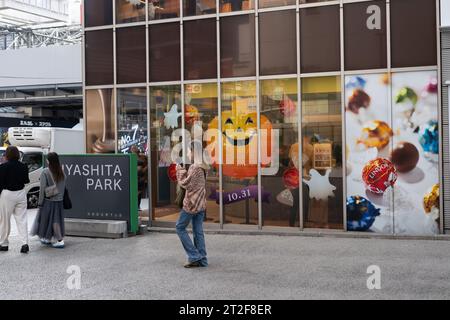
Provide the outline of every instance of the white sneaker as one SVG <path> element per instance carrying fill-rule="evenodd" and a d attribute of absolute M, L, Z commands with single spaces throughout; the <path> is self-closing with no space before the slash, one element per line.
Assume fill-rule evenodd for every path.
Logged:
<path fill-rule="evenodd" d="M 52 247 L 55 248 L 61 249 L 65 247 L 64 241 L 62 240 L 60 241 L 58 241 L 52 244 Z"/>
<path fill-rule="evenodd" d="M 40 240 L 41 244 L 46 245 L 50 245 L 51 243 L 52 242 L 46 239 L 42 238 Z"/>

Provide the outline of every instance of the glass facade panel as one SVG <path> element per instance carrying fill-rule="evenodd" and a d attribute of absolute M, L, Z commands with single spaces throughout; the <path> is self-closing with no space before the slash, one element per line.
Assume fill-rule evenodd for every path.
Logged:
<path fill-rule="evenodd" d="M 299 226 L 299 177 L 298 110 L 297 79 L 285 79 L 281 80 L 267 80 L 261 81 L 261 105 L 260 109 L 261 125 L 273 130 L 260 131 L 261 139 L 261 163 L 262 167 L 261 178 L 262 206 L 263 224 L 273 226 Z"/>
<path fill-rule="evenodd" d="M 394 0 L 390 2 L 391 12 L 391 39 L 392 67 L 397 68 L 403 67 L 430 66 L 437 64 L 437 39 L 436 12 L 435 1 L 425 0 Z M 427 47 L 427 51 L 422 49 Z"/>
<path fill-rule="evenodd" d="M 212 79 L 217 78 L 217 48 L 216 19 L 203 19 L 195 21 L 188 21 L 184 22 L 184 76 L 186 80 L 205 79 Z"/>
<path fill-rule="evenodd" d="M 264 8 L 279 7 L 283 6 L 296 5 L 296 1 L 294 0 L 259 0 L 259 8 Z"/>
<path fill-rule="evenodd" d="M 196 16 L 208 14 L 216 14 L 216 0 L 185 0 L 183 1 L 184 5 L 184 16 Z"/>
<path fill-rule="evenodd" d="M 150 21 L 155 20 L 169 19 L 178 18 L 180 15 L 180 0 L 153 0 L 148 2 L 148 18 Z"/>
<path fill-rule="evenodd" d="M 387 67 L 387 49 L 386 26 L 386 1 L 375 1 L 347 4 L 344 5 L 345 61 L 345 70 L 356 70 L 379 69 Z"/>
<path fill-rule="evenodd" d="M 180 210 L 175 203 L 176 195 L 176 185 L 175 162 L 171 155 L 172 149 L 180 141 L 172 141 L 172 135 L 175 130 L 182 128 L 181 87 L 178 85 L 172 86 L 150 87 L 150 117 L 151 125 L 150 129 L 151 139 L 150 146 L 151 172 L 152 172 L 151 181 L 152 186 L 157 186 L 152 189 L 152 218 L 155 220 L 170 221 L 176 221 Z"/>
<path fill-rule="evenodd" d="M 115 114 L 113 89 L 94 89 L 92 90 L 86 90 L 86 135 L 87 139 L 86 141 L 87 153 L 94 153 L 98 154 L 115 153 L 116 148 L 115 131 Z"/>
<path fill-rule="evenodd" d="M 285 11 L 262 13 L 259 16 L 259 21 L 260 45 L 259 49 L 260 55 L 260 75 L 293 74 L 297 73 L 297 52 L 296 29 L 296 14 L 295 10 L 285 10 Z"/>
<path fill-rule="evenodd" d="M 240 81 L 222 83 L 221 104 L 221 126 L 219 126 L 219 118 L 209 124 L 210 129 L 221 129 L 223 145 L 222 160 L 222 167 L 223 205 L 224 223 L 245 224 L 258 224 L 257 183 L 257 126 L 256 81 Z"/>
<path fill-rule="evenodd" d="M 220 0 L 220 12 L 223 13 L 233 12 L 237 11 L 254 10 L 254 1 L 256 0 Z"/>
<path fill-rule="evenodd" d="M 340 70 L 340 17 L 339 6 L 322 6 L 324 7 L 305 8 L 300 10 L 300 32 L 301 46 L 300 50 L 301 58 L 301 73 L 308 73 L 338 71 Z"/>
<path fill-rule="evenodd" d="M 185 85 L 185 97 L 184 118 L 185 128 L 190 134 L 191 140 L 201 141 L 204 149 L 203 161 L 209 165 L 209 169 L 207 173 L 207 180 L 206 184 L 207 198 L 206 222 L 220 223 L 220 218 L 219 196 L 217 197 L 219 190 L 219 172 L 217 162 L 213 161 L 216 154 L 218 139 L 219 137 L 216 130 L 208 131 L 208 126 L 215 121 L 217 121 L 218 113 L 218 95 L 216 83 L 193 84 Z"/>
<path fill-rule="evenodd" d="M 113 46 L 113 32 L 112 28 L 107 30 L 90 31 L 85 33 L 85 65 L 86 73 L 85 77 L 86 85 L 90 86 L 99 85 L 112 85 L 114 81 Z"/>
<path fill-rule="evenodd" d="M 116 30 L 116 35 L 117 47 L 116 51 L 117 67 L 117 83 L 121 84 L 134 83 L 146 83 L 146 68 L 144 67 L 146 63 L 146 31 L 144 26 L 140 27 L 120 28 Z"/>
<path fill-rule="evenodd" d="M 148 138 L 147 121 L 147 95 L 146 88 L 123 88 L 117 90 L 118 136 L 118 153 L 129 153 L 133 151 L 132 147 L 137 147 L 140 153 L 147 154 L 148 150 L 147 142 Z"/>
<path fill-rule="evenodd" d="M 149 61 L 150 77 L 150 81 L 152 82 L 173 81 L 180 80 L 181 76 L 180 45 L 180 27 L 179 23 L 167 23 L 163 24 L 149 25 L 149 51 L 150 57 Z"/>
<path fill-rule="evenodd" d="M 136 22 L 145 21 L 146 17 L 146 13 L 145 10 L 146 6 L 145 2 L 135 2 L 127 0 L 116 0 L 116 24 L 125 23 L 129 23 Z"/>
<path fill-rule="evenodd" d="M 251 15 L 244 15 L 225 17 L 220 20 L 221 60 L 221 78 L 234 77 L 255 76 L 256 72 L 255 35 L 255 17 L 252 13 Z"/>
<path fill-rule="evenodd" d="M 113 25 L 113 5 L 112 0 L 84 0 L 84 15 L 85 27 L 92 27 L 108 25 Z"/>
<path fill-rule="evenodd" d="M 303 163 L 302 174 L 303 180 L 304 226 L 308 228 L 318 228 L 343 229 L 343 182 L 342 149 L 343 142 L 342 131 L 341 94 L 340 77 L 321 77 L 319 78 L 308 78 L 302 79 L 302 122 L 303 152 L 302 159 Z"/>

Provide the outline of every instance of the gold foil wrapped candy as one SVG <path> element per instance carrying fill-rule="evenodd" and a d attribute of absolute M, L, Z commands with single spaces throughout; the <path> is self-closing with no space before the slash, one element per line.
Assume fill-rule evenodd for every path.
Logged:
<path fill-rule="evenodd" d="M 358 142 L 364 144 L 368 148 L 376 148 L 381 149 L 390 143 L 390 139 L 393 135 L 393 131 L 386 122 L 378 120 L 370 121 L 363 126 L 361 136 Z"/>
<path fill-rule="evenodd" d="M 439 184 L 435 184 L 431 189 L 431 191 L 424 195 L 423 202 L 424 209 L 426 213 L 431 213 L 432 209 L 435 208 L 439 208 L 439 195 L 440 191 Z"/>

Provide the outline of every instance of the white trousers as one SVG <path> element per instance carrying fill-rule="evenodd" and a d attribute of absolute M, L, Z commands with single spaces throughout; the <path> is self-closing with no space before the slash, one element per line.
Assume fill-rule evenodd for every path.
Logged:
<path fill-rule="evenodd" d="M 2 190 L 0 197 L 0 246 L 8 246 L 9 242 L 8 240 L 11 227 L 11 215 L 13 215 L 16 223 L 20 239 L 23 245 L 28 243 L 27 208 L 27 198 L 25 190 L 16 191 Z"/>

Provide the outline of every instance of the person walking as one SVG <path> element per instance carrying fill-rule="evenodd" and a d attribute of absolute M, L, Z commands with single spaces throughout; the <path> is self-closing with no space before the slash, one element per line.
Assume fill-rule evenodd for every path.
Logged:
<path fill-rule="evenodd" d="M 11 215 L 13 215 L 15 220 L 22 245 L 20 253 L 29 253 L 28 238 L 27 209 L 27 195 L 25 189 L 25 184 L 29 183 L 28 167 L 20 161 L 20 153 L 16 146 L 10 146 L 6 149 L 5 156 L 6 162 L 0 165 L 0 189 L 1 193 L 0 198 L 0 252 L 6 252 L 9 248 L 9 243 L 8 239 L 10 234 L 11 220 Z"/>
<path fill-rule="evenodd" d="M 191 145 L 191 150 L 188 150 L 187 158 L 192 160 L 188 170 L 184 165 L 178 164 L 176 168 L 176 174 L 178 183 L 181 188 L 185 189 L 185 195 L 179 218 L 176 224 L 176 231 L 189 260 L 184 266 L 185 268 L 208 267 L 208 262 L 203 227 L 203 223 L 206 213 L 206 179 L 208 167 L 203 160 L 203 148 L 201 142 L 193 142 Z M 193 239 L 193 243 L 186 229 L 192 221 Z"/>
<path fill-rule="evenodd" d="M 65 244 L 63 239 L 65 234 L 63 204 L 64 194 L 66 186 L 66 179 L 60 163 L 59 157 L 57 153 L 52 152 L 48 154 L 47 159 L 48 168 L 44 169 L 40 177 L 39 212 L 33 228 L 32 235 L 38 235 L 42 244 L 47 245 L 51 245 L 55 248 L 64 248 Z M 52 239 L 57 240 L 52 244 Z"/>

